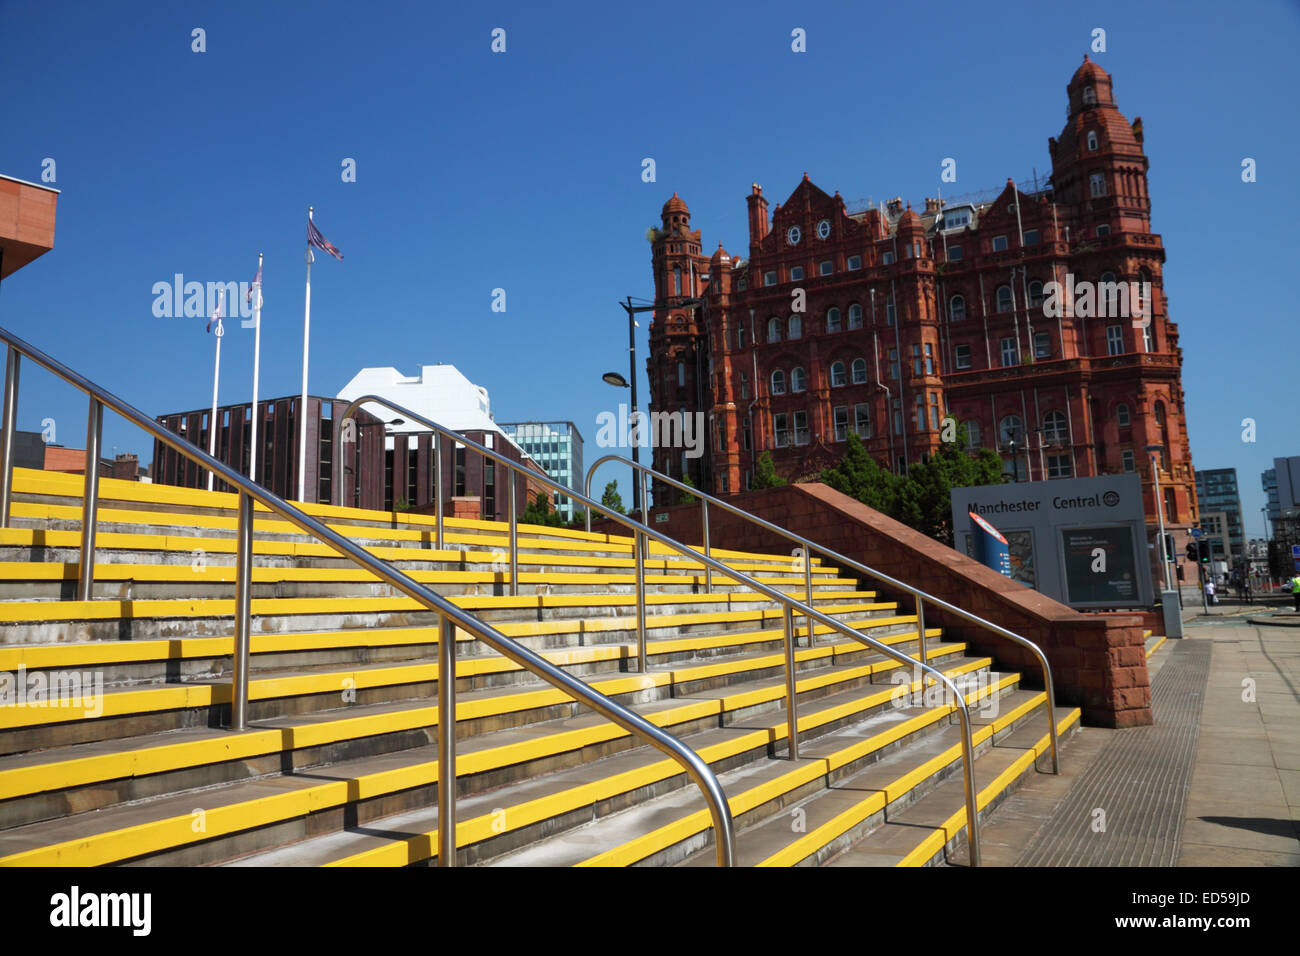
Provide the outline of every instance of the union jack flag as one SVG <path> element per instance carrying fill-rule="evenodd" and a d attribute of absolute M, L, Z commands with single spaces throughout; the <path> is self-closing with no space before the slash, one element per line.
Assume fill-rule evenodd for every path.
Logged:
<path fill-rule="evenodd" d="M 342 262 L 343 256 L 339 250 L 326 239 L 315 226 L 313 220 L 309 218 L 307 235 L 308 245 L 319 249 L 331 255 Z"/>

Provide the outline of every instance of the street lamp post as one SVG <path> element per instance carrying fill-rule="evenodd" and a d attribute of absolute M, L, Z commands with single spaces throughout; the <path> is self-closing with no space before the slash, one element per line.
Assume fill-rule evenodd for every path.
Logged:
<path fill-rule="evenodd" d="M 1163 586 L 1162 590 L 1168 590 L 1172 588 L 1168 563 L 1168 555 L 1165 545 L 1164 512 L 1159 483 L 1159 470 L 1155 453 L 1164 451 L 1164 445 L 1147 445 L 1146 450 L 1149 454 L 1154 482 L 1155 502 L 1158 517 L 1160 560 Z"/>

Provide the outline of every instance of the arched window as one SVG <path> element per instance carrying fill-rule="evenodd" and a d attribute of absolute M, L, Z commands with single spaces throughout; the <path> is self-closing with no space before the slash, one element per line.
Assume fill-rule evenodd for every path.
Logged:
<path fill-rule="evenodd" d="M 1104 197 L 1106 194 L 1106 184 L 1104 174 L 1100 172 L 1090 173 L 1089 182 L 1090 197 Z"/>
<path fill-rule="evenodd" d="M 806 389 L 806 374 L 802 367 L 797 366 L 791 370 L 790 379 L 790 386 L 791 392 L 795 393 L 804 392 Z"/>
<path fill-rule="evenodd" d="M 1165 421 L 1165 407 L 1163 402 L 1157 401 L 1154 406 L 1154 418 L 1157 425 L 1163 428 Z"/>
<path fill-rule="evenodd" d="M 950 321 L 963 321 L 966 317 L 966 304 L 963 296 L 958 294 L 951 297 L 950 302 Z"/>
<path fill-rule="evenodd" d="M 867 382 L 867 366 L 864 358 L 854 358 L 851 364 L 851 378 L 853 384 L 863 384 Z"/>
<path fill-rule="evenodd" d="M 854 303 L 849 306 L 848 313 L 848 329 L 862 329 L 863 321 L 863 311 L 861 305 Z"/>
<path fill-rule="evenodd" d="M 771 317 L 768 321 L 768 334 L 767 338 L 768 342 L 776 342 L 780 341 L 781 333 L 781 325 L 780 320 L 776 317 Z"/>
<path fill-rule="evenodd" d="M 680 266 L 674 266 L 674 295 L 680 296 L 682 293 L 682 272 Z"/>
<path fill-rule="evenodd" d="M 1013 296 L 1010 286 L 1004 285 L 999 287 L 996 292 L 996 310 L 999 312 L 1008 312 L 1012 310 L 1013 306 Z"/>
<path fill-rule="evenodd" d="M 1003 418 L 999 423 L 999 440 L 1004 445 L 1009 445 L 1012 441 L 1021 446 L 1024 440 L 1024 428 L 1022 420 L 1017 415 L 1010 415 Z"/>
<path fill-rule="evenodd" d="M 961 424 L 961 434 L 965 439 L 965 446 L 966 450 L 971 451 L 978 450 L 980 446 L 980 427 L 977 421 L 969 420 Z"/>
<path fill-rule="evenodd" d="M 1116 418 L 1118 426 L 1122 428 L 1127 428 L 1131 426 L 1130 411 L 1128 405 L 1124 403 L 1120 403 L 1116 409 Z"/>
<path fill-rule="evenodd" d="M 788 321 L 788 339 L 795 339 L 800 338 L 802 334 L 802 322 L 799 316 L 793 314 Z"/>
<path fill-rule="evenodd" d="M 835 361 L 831 367 L 831 387 L 839 387 L 847 384 L 845 365 L 842 361 Z"/>
<path fill-rule="evenodd" d="M 841 331 L 841 314 L 839 308 L 832 307 L 827 310 L 826 317 L 826 332 L 831 333 Z"/>
<path fill-rule="evenodd" d="M 771 393 L 774 395 L 781 395 L 786 393 L 786 384 L 785 375 L 782 370 L 778 369 L 772 372 L 771 377 Z"/>
<path fill-rule="evenodd" d="M 1096 307 L 1099 316 L 1111 318 L 1119 317 L 1119 289 L 1114 272 L 1108 271 L 1101 274 L 1097 291 L 1097 300 Z"/>
<path fill-rule="evenodd" d="M 1096 151 L 1098 148 L 1098 138 L 1096 132 L 1090 129 L 1087 134 L 1087 149 L 1090 151 Z"/>
<path fill-rule="evenodd" d="M 1049 443 L 1065 443 L 1068 438 L 1068 425 L 1067 416 L 1059 411 L 1051 411 L 1043 418 L 1044 440 Z"/>
<path fill-rule="evenodd" d="M 1082 95 L 1082 101 L 1085 106 L 1096 105 L 1096 97 L 1094 88 L 1090 86 L 1084 88 Z"/>
<path fill-rule="evenodd" d="M 1035 308 L 1042 305 L 1044 298 L 1043 283 L 1039 280 L 1033 280 L 1028 285 L 1028 298 L 1029 306 Z"/>

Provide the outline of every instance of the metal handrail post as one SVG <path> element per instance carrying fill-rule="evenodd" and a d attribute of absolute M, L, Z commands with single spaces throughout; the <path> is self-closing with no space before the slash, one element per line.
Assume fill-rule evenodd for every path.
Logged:
<path fill-rule="evenodd" d="M 959 721 L 962 729 L 963 770 L 967 821 L 969 861 L 973 867 L 981 867 L 981 847 L 977 788 L 974 772 L 973 741 L 970 714 L 964 696 L 959 692 L 957 699 Z"/>
<path fill-rule="evenodd" d="M 922 598 L 917 596 L 915 602 L 917 622 L 919 653 L 919 659 L 922 664 L 928 663 L 926 640 L 926 631 L 924 605 Z"/>
<path fill-rule="evenodd" d="M 8 528 L 10 523 L 13 471 L 15 455 L 16 413 L 20 366 L 20 353 L 11 345 L 7 350 L 2 419 L 0 426 L 0 528 Z"/>
<path fill-rule="evenodd" d="M 443 494 L 442 436 L 435 433 L 433 437 L 435 482 L 434 483 L 436 530 L 436 548 L 441 551 L 444 547 Z"/>
<path fill-rule="evenodd" d="M 637 617 L 636 621 L 638 656 L 638 673 L 646 673 L 648 669 L 647 652 L 646 619 L 645 548 L 641 533 L 638 529 L 634 534 L 634 552 L 637 604 Z"/>
<path fill-rule="evenodd" d="M 456 808 L 455 727 L 456 723 L 455 692 L 456 627 L 451 619 L 444 616 L 441 621 L 439 641 L 438 720 L 438 866 L 451 867 L 456 865 Z"/>
<path fill-rule="evenodd" d="M 585 476 L 584 487 L 584 497 L 591 500 L 591 474 L 590 472 Z M 591 508 L 585 509 L 585 529 L 587 533 L 591 532 L 592 519 Z"/>
<path fill-rule="evenodd" d="M 511 596 L 518 596 L 518 524 L 516 486 L 516 476 L 511 472 L 508 484 L 509 538 L 510 586 L 509 592 Z"/>
<path fill-rule="evenodd" d="M 247 492 L 241 490 L 238 503 L 238 519 L 236 549 L 236 581 L 235 628 L 232 667 L 231 698 L 231 731 L 245 731 L 249 701 L 251 633 L 251 592 L 253 556 L 254 500 Z"/>
<path fill-rule="evenodd" d="M 103 405 L 93 396 L 89 399 L 85 460 L 81 543 L 79 559 L 78 601 L 93 601 L 95 543 L 96 533 L 99 483 L 99 462 L 102 437 Z"/>
<path fill-rule="evenodd" d="M 704 553 L 706 557 L 711 557 L 710 527 L 709 523 L 708 504 L 707 499 L 701 499 L 702 511 L 702 529 Z M 705 593 L 712 594 L 712 569 L 706 564 L 705 571 Z"/>
<path fill-rule="evenodd" d="M 795 656 L 795 637 L 793 623 L 793 613 L 791 605 L 784 606 L 786 689 L 786 704 L 788 736 L 788 759 L 794 761 L 799 759 L 797 700 L 797 686 Z"/>
<path fill-rule="evenodd" d="M 635 477 L 639 478 L 639 483 L 641 511 L 641 522 L 644 526 L 649 524 L 648 511 L 648 498 L 646 493 L 645 472 L 637 472 Z"/>
<path fill-rule="evenodd" d="M 809 608 L 813 607 L 812 577 L 811 566 L 811 556 L 805 548 L 804 559 L 805 585 L 805 602 Z M 806 615 L 808 647 L 815 647 L 815 630 L 812 618 Z"/>

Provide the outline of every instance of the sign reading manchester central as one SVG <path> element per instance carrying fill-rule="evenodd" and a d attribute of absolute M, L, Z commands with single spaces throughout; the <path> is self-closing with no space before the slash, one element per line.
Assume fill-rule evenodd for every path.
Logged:
<path fill-rule="evenodd" d="M 1140 480 L 1134 472 L 1121 475 L 1018 483 L 955 489 L 952 494 L 953 524 L 956 550 L 971 553 L 972 515 L 991 521 L 1008 540 L 1011 577 L 1061 602 L 1080 608 L 1150 607 L 1153 603 L 1151 571 L 1145 548 L 1147 535 Z"/>

